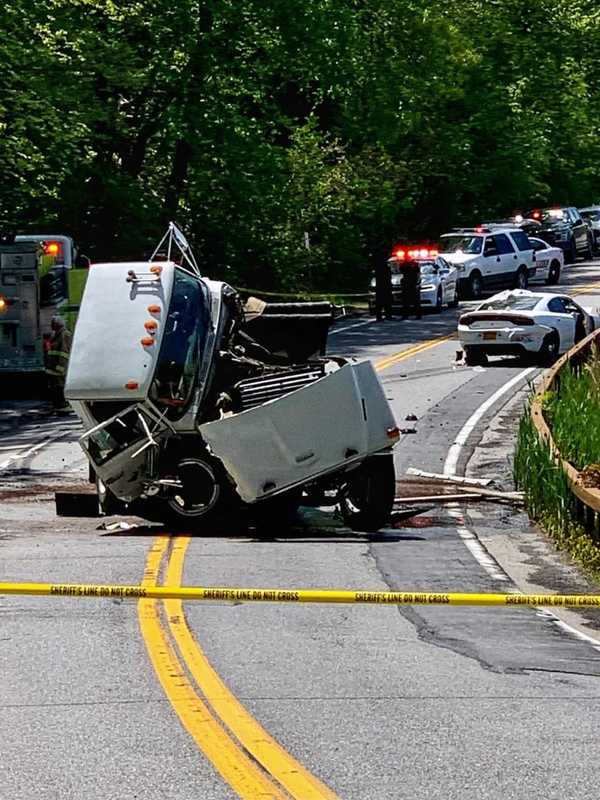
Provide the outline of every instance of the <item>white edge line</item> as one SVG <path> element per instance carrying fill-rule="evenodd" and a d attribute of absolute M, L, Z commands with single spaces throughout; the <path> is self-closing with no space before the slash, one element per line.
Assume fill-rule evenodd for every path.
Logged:
<path fill-rule="evenodd" d="M 526 376 L 536 370 L 536 367 L 530 367 L 520 372 L 496 391 L 475 410 L 463 425 L 448 451 L 443 470 L 443 475 L 455 475 L 462 450 L 476 426 L 489 409 L 504 395 Z M 491 556 L 475 534 L 470 531 L 463 525 L 457 523 L 457 532 L 464 544 L 483 569 L 496 581 L 509 582 L 510 578 L 497 561 Z M 449 515 L 461 523 L 463 519 L 459 511 L 460 506 L 457 502 L 449 511 Z"/>
<path fill-rule="evenodd" d="M 525 377 L 535 371 L 538 367 L 530 367 L 520 372 L 510 380 L 502 386 L 477 408 L 465 423 L 459 432 L 449 450 L 444 464 L 443 471 L 443 475 L 452 475 L 456 474 L 457 465 L 462 450 L 472 432 L 481 419 L 490 408 L 505 394 Z"/>
<path fill-rule="evenodd" d="M 349 330 L 354 328 L 371 324 L 375 321 L 373 317 L 371 319 L 364 321 L 354 323 L 341 328 L 335 328 L 329 332 L 329 336 L 335 335 Z"/>
<path fill-rule="evenodd" d="M 11 463 L 20 461 L 31 456 L 52 442 L 70 433 L 72 431 L 63 428 L 35 445 L 34 445 L 27 450 L 20 452 L 0 463 L 0 471 L 5 470 Z"/>
<path fill-rule="evenodd" d="M 505 384 L 481 405 L 471 416 L 460 431 L 454 443 L 449 450 L 443 469 L 444 474 L 454 474 L 461 451 L 469 436 L 477 424 L 491 406 L 525 376 L 537 368 L 533 367 L 521 372 Z M 460 506 L 457 502 L 448 511 L 449 515 L 457 520 L 457 532 L 462 541 L 477 561 L 494 580 L 505 582 L 512 582 L 511 578 L 498 562 L 488 552 L 475 534 L 470 531 L 462 524 L 463 518 L 459 510 Z M 558 628 L 591 645 L 596 651 L 600 652 L 600 641 L 596 637 L 585 633 L 559 618 L 553 612 L 539 606 L 536 610 L 537 615 L 546 619 Z"/>

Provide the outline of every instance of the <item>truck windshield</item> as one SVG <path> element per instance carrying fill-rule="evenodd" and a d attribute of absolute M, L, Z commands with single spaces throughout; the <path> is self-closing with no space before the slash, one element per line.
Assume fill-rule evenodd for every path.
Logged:
<path fill-rule="evenodd" d="M 165 322 L 166 328 L 163 337 L 153 384 L 150 396 L 157 405 L 166 409 L 168 417 L 173 419 L 183 415 L 190 400 L 203 351 L 209 326 L 208 300 L 204 288 L 199 281 L 178 268 L 175 272 L 173 293 Z"/>

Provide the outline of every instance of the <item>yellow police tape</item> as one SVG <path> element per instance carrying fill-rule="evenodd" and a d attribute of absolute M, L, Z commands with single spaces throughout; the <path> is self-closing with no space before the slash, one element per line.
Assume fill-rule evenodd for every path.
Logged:
<path fill-rule="evenodd" d="M 120 585 L 25 583 L 0 583 L 0 595 L 26 595 L 129 599 L 146 598 L 163 600 L 174 599 L 194 601 L 318 603 L 395 605 L 482 606 L 558 606 L 569 607 L 600 606 L 600 595 L 543 595 L 476 593 L 435 593 L 412 591 L 368 591 L 358 590 L 251 588 L 209 587 L 185 587 Z"/>

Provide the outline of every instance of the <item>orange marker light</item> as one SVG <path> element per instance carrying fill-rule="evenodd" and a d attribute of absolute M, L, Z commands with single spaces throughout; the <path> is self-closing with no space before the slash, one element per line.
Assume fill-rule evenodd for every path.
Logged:
<path fill-rule="evenodd" d="M 149 313 L 154 314 L 159 314 L 161 311 L 161 307 L 158 305 L 149 305 L 147 309 Z"/>
<path fill-rule="evenodd" d="M 44 246 L 44 254 L 52 256 L 57 256 L 60 252 L 61 247 L 59 242 L 47 242 Z"/>
<path fill-rule="evenodd" d="M 157 322 L 153 320 L 150 320 L 145 322 L 144 326 L 148 332 L 154 332 L 157 330 L 158 326 Z"/>
<path fill-rule="evenodd" d="M 150 272 L 158 276 L 160 276 L 162 272 L 163 268 L 160 266 L 155 265 L 150 267 Z"/>
<path fill-rule="evenodd" d="M 399 438 L 400 434 L 398 427 L 391 427 L 386 430 L 386 434 L 388 438 L 392 439 Z"/>
<path fill-rule="evenodd" d="M 139 388 L 139 386 L 138 382 L 134 381 L 130 381 L 125 384 L 125 388 L 129 390 L 135 390 Z"/>
<path fill-rule="evenodd" d="M 0 313 L 2 313 L 6 311 L 7 307 L 7 303 L 4 297 L 0 296 Z"/>
<path fill-rule="evenodd" d="M 145 337 L 140 340 L 142 345 L 146 347 L 149 346 L 153 346 L 156 340 L 152 337 Z"/>

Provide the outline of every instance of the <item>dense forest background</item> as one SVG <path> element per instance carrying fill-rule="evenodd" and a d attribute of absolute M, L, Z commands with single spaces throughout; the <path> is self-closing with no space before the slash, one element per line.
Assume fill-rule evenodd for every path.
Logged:
<path fill-rule="evenodd" d="M 374 252 L 406 237 L 432 237 L 458 223 L 471 224 L 544 202 L 586 204 L 600 199 L 600 4 L 579 0 L 277 0 L 5 0 L 0 17 L 0 226 L 23 231 L 68 232 L 95 258 L 141 257 L 160 235 L 168 219 L 176 219 L 190 237 L 207 274 L 251 287 L 310 290 L 362 288 Z"/>

